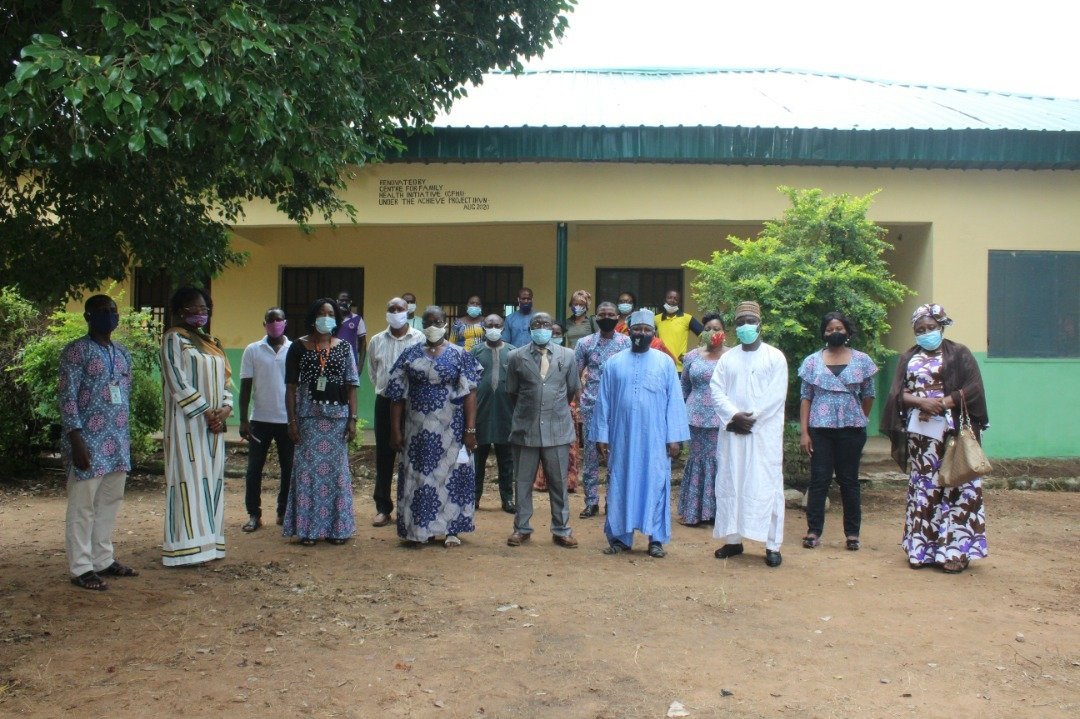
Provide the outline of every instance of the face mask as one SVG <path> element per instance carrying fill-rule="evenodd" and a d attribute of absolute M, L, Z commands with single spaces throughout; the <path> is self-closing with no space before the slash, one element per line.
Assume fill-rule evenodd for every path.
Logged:
<path fill-rule="evenodd" d="M 209 319 L 209 315 L 195 315 L 189 314 L 183 316 L 184 322 L 190 326 L 198 328 L 204 327 L 207 323 Z"/>
<path fill-rule="evenodd" d="M 482 312 L 482 307 L 476 306 L 467 306 L 466 312 L 469 317 L 475 318 L 479 317 Z"/>
<path fill-rule="evenodd" d="M 632 352 L 641 353 L 648 351 L 650 347 L 653 337 L 653 335 L 644 333 L 631 333 L 630 336 Z"/>
<path fill-rule="evenodd" d="M 700 336 L 700 341 L 703 346 L 715 348 L 723 344 L 726 336 L 723 330 L 704 330 Z"/>
<path fill-rule="evenodd" d="M 443 339 L 446 333 L 446 327 L 437 327 L 433 325 L 424 328 L 423 332 L 428 342 L 432 344 L 437 343 Z"/>
<path fill-rule="evenodd" d="M 111 312 L 96 312 L 88 314 L 87 320 L 89 329 L 93 332 L 99 334 L 109 334 L 118 327 L 119 319 L 119 315 Z"/>
<path fill-rule="evenodd" d="M 942 331 L 939 329 L 916 336 L 916 342 L 923 350 L 933 351 L 938 349 L 942 342 L 943 336 Z"/>
<path fill-rule="evenodd" d="M 413 315 L 415 313 L 416 309 L 416 304 L 414 303 L 408 303 L 407 306 L 407 311 L 409 315 Z"/>
<path fill-rule="evenodd" d="M 389 326 L 393 329 L 399 329 L 408 323 L 408 312 L 386 312 L 386 320 Z"/>
<path fill-rule="evenodd" d="M 562 345 L 564 342 L 564 337 L 560 336 L 556 337 L 552 337 L 550 342 L 556 345 Z"/>
<path fill-rule="evenodd" d="M 265 328 L 268 336 L 275 339 L 281 337 L 285 330 L 287 324 L 287 320 L 278 320 L 265 323 Z"/>
<path fill-rule="evenodd" d="M 674 314 L 678 312 L 680 306 L 665 303 L 663 306 L 665 311 L 669 314 Z"/>
<path fill-rule="evenodd" d="M 551 340 L 552 334 L 552 330 L 548 328 L 537 328 L 530 331 L 531 340 L 536 344 L 542 346 L 547 345 Z"/>
<path fill-rule="evenodd" d="M 584 306 L 576 305 L 571 305 L 572 314 L 576 317 L 583 315 L 586 311 L 586 308 Z"/>
<path fill-rule="evenodd" d="M 611 318 L 597 318 L 596 323 L 600 330 L 605 333 L 613 331 L 617 323 L 617 319 Z"/>
<path fill-rule="evenodd" d="M 487 341 L 494 343 L 500 342 L 502 337 L 502 328 L 487 328 L 485 331 L 485 337 Z"/>
<path fill-rule="evenodd" d="M 844 345 L 847 341 L 847 334 L 843 332 L 834 332 L 825 336 L 826 343 L 831 347 L 839 347 Z"/>
<path fill-rule="evenodd" d="M 532 307 L 532 302 L 525 302 L 519 301 L 518 305 L 519 309 L 522 314 L 530 314 Z"/>
<path fill-rule="evenodd" d="M 627 315 L 631 313 L 633 309 L 632 303 L 620 303 L 617 305 L 617 309 L 620 315 Z"/>
<path fill-rule="evenodd" d="M 316 331 L 323 335 L 330 334 L 336 327 L 336 320 L 334 317 L 324 316 L 316 317 L 315 324 Z"/>
<path fill-rule="evenodd" d="M 753 344 L 758 338 L 760 334 L 760 326 L 755 324 L 744 324 L 736 328 L 736 334 L 739 342 L 745 345 Z"/>
<path fill-rule="evenodd" d="M 349 315 L 351 312 L 351 304 L 344 302 L 338 304 L 341 311 L 344 315 Z"/>

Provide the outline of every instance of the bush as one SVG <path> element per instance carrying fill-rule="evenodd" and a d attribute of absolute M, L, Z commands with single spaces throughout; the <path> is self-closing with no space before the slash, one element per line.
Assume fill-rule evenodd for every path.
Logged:
<path fill-rule="evenodd" d="M 113 340 L 125 346 L 132 355 L 133 369 L 129 423 L 133 463 L 141 462 L 157 449 L 152 435 L 163 428 L 163 400 L 160 380 L 157 375 L 161 328 L 148 312 L 122 309 L 118 328 L 112 333 Z M 30 410 L 35 422 L 37 436 L 35 441 L 40 447 L 57 445 L 56 428 L 60 423 L 58 401 L 59 361 L 63 348 L 70 342 L 87 334 L 86 322 L 81 313 L 57 311 L 50 318 L 50 324 L 43 334 L 29 341 L 18 360 L 17 381 L 28 393 Z M 122 307 L 122 292 L 112 298 Z"/>
<path fill-rule="evenodd" d="M 37 308 L 18 293 L 13 287 L 0 288 L 0 368 L 0 395 L 4 399 L 0 404 L 0 454 L 3 458 L 1 476 L 20 475 L 36 467 L 35 458 L 42 448 L 38 442 L 41 436 L 40 428 L 30 408 L 32 401 L 28 387 L 20 383 L 17 363 L 24 346 L 44 331 L 44 324 Z"/>

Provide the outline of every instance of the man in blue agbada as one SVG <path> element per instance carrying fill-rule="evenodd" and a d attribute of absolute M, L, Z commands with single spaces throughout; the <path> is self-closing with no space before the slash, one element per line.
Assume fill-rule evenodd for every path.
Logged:
<path fill-rule="evenodd" d="M 671 540 L 670 508 L 671 460 L 677 456 L 683 442 L 689 440 L 689 427 L 679 379 L 670 357 L 649 347 L 655 334 L 654 316 L 649 311 L 637 311 L 629 319 L 630 349 L 617 353 L 606 362 L 592 419 L 592 432 L 601 455 L 607 457 L 608 475 L 607 511 L 605 530 L 609 545 L 603 553 L 611 555 L 630 550 L 635 529 L 649 536 L 649 556 L 656 558 L 665 556 L 664 544 Z"/>

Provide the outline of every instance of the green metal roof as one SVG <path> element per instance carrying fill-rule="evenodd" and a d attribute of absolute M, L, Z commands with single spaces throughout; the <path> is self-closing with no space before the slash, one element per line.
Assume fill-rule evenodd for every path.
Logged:
<path fill-rule="evenodd" d="M 622 70 L 577 72 L 557 71 L 488 76 L 427 132 L 403 138 L 407 148 L 398 161 L 459 162 L 645 162 L 715 164 L 773 164 L 927 168 L 1080 169 L 1080 101 L 900 85 L 789 71 Z M 468 126 L 487 117 L 483 126 Z"/>

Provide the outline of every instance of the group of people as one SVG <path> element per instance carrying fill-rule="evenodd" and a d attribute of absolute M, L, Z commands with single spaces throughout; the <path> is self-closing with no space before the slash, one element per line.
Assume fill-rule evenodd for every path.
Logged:
<path fill-rule="evenodd" d="M 599 469 L 606 461 L 608 480 L 605 508 L 606 555 L 631 551 L 635 532 L 645 535 L 649 557 L 662 558 L 671 539 L 671 462 L 690 442 L 677 504 L 679 522 L 689 526 L 712 523 L 720 560 L 742 555 L 744 538 L 765 544 L 765 564 L 780 567 L 784 525 L 783 431 L 789 367 L 782 352 L 763 341 L 761 309 L 755 301 L 741 302 L 731 315 L 737 344 L 727 349 L 724 322 L 718 313 L 695 319 L 681 309 L 678 291 L 668 292 L 661 313 L 639 308 L 629 292 L 591 308 L 591 293 L 574 292 L 565 327 L 532 306 L 533 292 L 522 287 L 514 313 L 483 315 L 481 297 L 469 297 L 464 317 L 454 323 L 434 304 L 416 316 L 416 296 L 406 293 L 386 303 L 386 329 L 369 338 L 346 293 L 312 302 L 298 338 L 288 339 L 286 314 L 275 306 L 263 315 L 264 337 L 244 350 L 240 388 L 240 433 L 249 442 L 245 533 L 262 527 L 261 479 L 269 445 L 275 442 L 282 473 L 275 514 L 284 535 L 304 545 L 346 543 L 356 532 L 348 446 L 356 435 L 358 375 L 365 359 L 376 394 L 374 410 L 376 474 L 374 527 L 395 523 L 399 540 L 411 547 L 435 541 L 454 548 L 475 528 L 488 458 L 494 449 L 501 508 L 515 516 L 507 544 L 517 548 L 531 541 L 534 487 L 548 491 L 552 542 L 567 549 L 579 546 L 570 528 L 569 493 L 580 478 L 584 494 L 583 520 L 600 514 Z M 940 487 L 937 476 L 946 437 L 957 429 L 962 401 L 978 430 L 988 425 L 979 369 L 968 349 L 941 336 L 951 321 L 939 305 L 920 306 L 912 319 L 917 344 L 901 357 L 881 421 L 910 479 L 903 544 L 912 568 L 934 565 L 955 573 L 987 554 L 980 479 L 955 487 Z M 206 291 L 189 287 L 175 292 L 160 354 L 165 401 L 166 504 L 163 561 L 166 566 L 196 565 L 224 557 L 224 433 L 233 405 L 230 367 L 220 343 L 204 330 L 214 307 Z M 130 464 L 127 430 L 131 380 L 131 355 L 110 337 L 120 317 L 112 299 L 98 294 L 85 302 L 88 334 L 65 348 L 60 363 L 60 403 L 69 497 L 66 545 L 72 582 L 85 589 L 105 590 L 106 578 L 137 575 L 113 556 L 111 537 Z M 858 473 L 877 369 L 870 357 L 849 346 L 856 328 L 842 313 L 826 314 L 819 328 L 824 347 L 801 362 L 800 444 L 812 464 L 804 548 L 820 546 L 826 493 L 834 475 L 841 489 L 846 549 L 859 550 L 860 503 Z"/>

